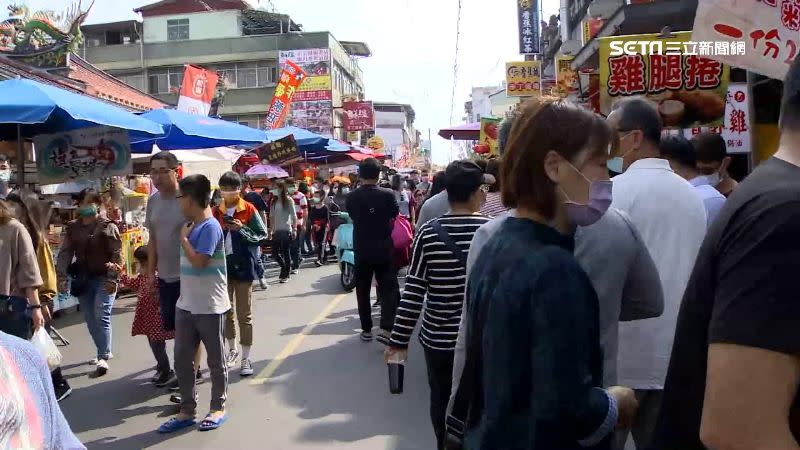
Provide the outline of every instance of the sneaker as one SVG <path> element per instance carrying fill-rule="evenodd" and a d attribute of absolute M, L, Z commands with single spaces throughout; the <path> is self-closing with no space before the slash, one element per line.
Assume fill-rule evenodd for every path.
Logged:
<path fill-rule="evenodd" d="M 179 385 L 177 377 L 168 382 L 164 387 L 165 387 L 170 391 L 175 392 L 179 391 Z"/>
<path fill-rule="evenodd" d="M 244 377 L 253 375 L 254 372 L 251 363 L 249 359 L 242 359 L 240 369 L 240 376 Z"/>
<path fill-rule="evenodd" d="M 321 267 L 323 266 L 323 262 L 322 262 L 318 260 L 313 263 L 317 266 L 315 267 Z"/>
<path fill-rule="evenodd" d="M 97 376 L 102 376 L 106 375 L 109 369 L 109 366 L 107 360 L 101 359 L 97 361 L 96 366 L 96 370 Z"/>
<path fill-rule="evenodd" d="M 90 362 L 95 365 L 97 364 L 99 359 L 98 357 L 94 357 Z M 113 353 L 109 353 L 107 358 L 106 359 L 106 360 L 110 360 L 114 358 L 114 357 Z"/>
<path fill-rule="evenodd" d="M 260 288 L 263 290 L 268 290 L 269 287 L 265 279 L 263 278 L 262 278 L 258 280 L 259 282 Z"/>
<path fill-rule="evenodd" d="M 160 376 L 154 383 L 156 387 L 164 387 L 171 383 L 173 379 L 177 380 L 176 376 L 173 370 L 170 370 L 165 372 L 160 372 Z"/>
<path fill-rule="evenodd" d="M 163 374 L 163 372 L 157 368 L 153 368 L 156 372 L 150 380 L 151 383 L 156 383 L 156 382 Z"/>
<path fill-rule="evenodd" d="M 293 269 L 292 271 L 291 269 L 291 274 L 295 274 L 293 275 L 299 274 L 299 269 Z"/>
<path fill-rule="evenodd" d="M 228 354 L 226 358 L 226 368 L 230 368 L 234 367 L 239 357 L 239 352 L 235 349 L 231 349 Z"/>
<path fill-rule="evenodd" d="M 365 342 L 369 342 L 373 340 L 373 334 L 370 332 L 366 331 L 362 331 L 360 335 L 361 340 Z"/>
<path fill-rule="evenodd" d="M 283 284 L 287 283 L 289 280 L 288 276 L 287 278 L 282 278 L 278 281 L 282 284 Z"/>
<path fill-rule="evenodd" d="M 54 386 L 55 394 L 57 401 L 59 402 L 68 397 L 72 393 L 72 389 L 66 381 Z"/>
<path fill-rule="evenodd" d="M 377 300 L 373 303 L 372 307 L 373 309 L 382 307 L 381 306 L 381 302 L 378 300 Z"/>

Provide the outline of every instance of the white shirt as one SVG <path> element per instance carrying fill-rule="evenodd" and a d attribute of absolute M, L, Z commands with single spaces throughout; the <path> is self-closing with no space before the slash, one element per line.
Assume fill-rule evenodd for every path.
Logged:
<path fill-rule="evenodd" d="M 664 310 L 661 317 L 619 324 L 618 373 L 618 384 L 636 389 L 663 389 L 674 337 L 679 307 L 699 249 L 706 232 L 706 213 L 703 204 L 690 183 L 673 172 L 667 160 L 651 158 L 637 161 L 630 166 L 625 173 L 613 178 L 613 207 L 626 212 L 638 230 L 658 270 L 662 285 L 664 300 Z"/>
<path fill-rule="evenodd" d="M 707 224 L 709 228 L 713 222 L 717 215 L 724 205 L 726 200 L 726 197 L 722 195 L 719 191 L 710 184 L 706 176 L 699 176 L 688 181 L 694 188 L 696 193 L 700 198 L 704 205 L 707 215 Z"/>
<path fill-rule="evenodd" d="M 224 243 L 225 247 L 225 251 L 226 255 L 231 255 L 234 253 L 233 250 L 232 235 L 229 230 L 226 234 Z M 226 215 L 233 217 L 237 207 L 227 208 Z"/>

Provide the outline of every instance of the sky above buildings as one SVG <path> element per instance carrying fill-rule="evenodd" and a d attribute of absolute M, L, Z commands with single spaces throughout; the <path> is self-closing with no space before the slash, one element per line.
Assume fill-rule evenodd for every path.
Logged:
<path fill-rule="evenodd" d="M 426 140 L 429 129 L 433 140 L 433 159 L 439 163 L 446 163 L 451 156 L 451 143 L 437 136 L 438 130 L 451 124 L 461 123 L 472 86 L 497 85 L 504 79 L 505 62 L 519 59 L 517 39 L 516 2 L 512 0 L 462 0 L 461 27 L 458 58 L 458 71 L 454 102 L 451 114 L 458 0 L 261 0 L 261 5 L 289 15 L 307 31 L 329 31 L 339 40 L 364 41 L 370 46 L 374 56 L 359 61 L 364 73 L 367 100 L 407 103 L 414 107 L 416 114 L 415 125 Z M 86 23 L 97 23 L 136 19 L 137 15 L 131 10 L 156 0 L 96 0 Z M 27 0 L 28 7 L 61 10 L 71 4 L 72 0 Z M 558 13 L 559 0 L 542 0 L 543 18 Z M 9 3 L 18 3 L 14 0 L 0 0 L 3 17 Z"/>

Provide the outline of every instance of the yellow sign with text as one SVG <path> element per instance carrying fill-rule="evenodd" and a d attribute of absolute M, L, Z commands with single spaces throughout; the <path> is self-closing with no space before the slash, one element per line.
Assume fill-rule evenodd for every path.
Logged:
<path fill-rule="evenodd" d="M 507 95 L 517 97 L 529 97 L 541 95 L 541 61 L 520 61 L 518 62 L 510 62 L 506 63 L 506 71 Z"/>
<path fill-rule="evenodd" d="M 332 85 L 330 76 L 312 76 L 306 78 L 300 86 L 298 91 L 302 92 L 331 90 Z"/>

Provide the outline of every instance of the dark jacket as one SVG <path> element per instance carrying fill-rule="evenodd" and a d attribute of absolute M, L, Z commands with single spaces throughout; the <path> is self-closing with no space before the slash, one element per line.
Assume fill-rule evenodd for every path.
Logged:
<path fill-rule="evenodd" d="M 228 279 L 239 281 L 252 281 L 263 277 L 263 270 L 258 260 L 260 243 L 267 238 L 266 228 L 256 208 L 250 203 L 240 199 L 233 217 L 243 223 L 242 228 L 236 232 L 229 230 L 224 231 L 225 240 L 230 232 L 233 254 L 226 255 Z M 227 213 L 224 202 L 212 211 L 224 230 L 226 226 L 224 218 Z"/>

